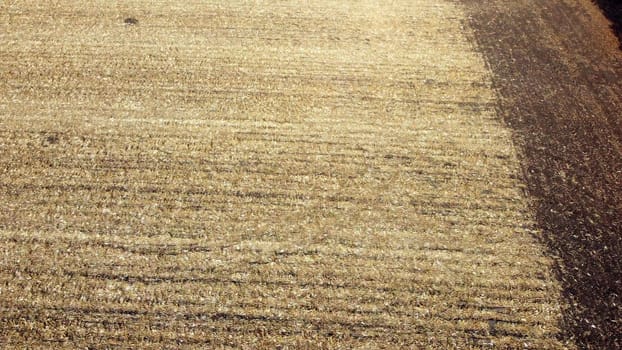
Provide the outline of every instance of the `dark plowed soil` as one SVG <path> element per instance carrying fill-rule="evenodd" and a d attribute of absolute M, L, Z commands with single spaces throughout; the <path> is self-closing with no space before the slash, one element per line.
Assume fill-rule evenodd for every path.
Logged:
<path fill-rule="evenodd" d="M 568 336 L 574 338 L 581 348 L 607 349 L 622 348 L 622 57 L 609 23 L 592 3 L 586 0 L 542 1 L 516 0 L 463 0 L 480 48 L 484 52 L 495 75 L 494 81 L 501 98 L 499 110 L 508 125 L 515 130 L 515 140 L 522 149 L 524 176 L 531 194 L 535 199 L 534 208 L 551 254 L 559 257 L 557 269 L 569 307 L 564 314 L 564 326 Z"/>

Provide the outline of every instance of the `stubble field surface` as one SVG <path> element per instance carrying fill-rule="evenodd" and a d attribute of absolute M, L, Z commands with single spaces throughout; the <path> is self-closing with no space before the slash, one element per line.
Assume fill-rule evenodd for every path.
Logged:
<path fill-rule="evenodd" d="M 449 348 L 487 347 L 564 348 L 558 339 L 560 314 L 559 287 L 550 274 L 551 260 L 543 255 L 520 178 L 516 151 L 494 108 L 495 96 L 483 58 L 476 51 L 460 8 L 449 2 L 426 0 L 385 2 L 361 1 L 349 6 L 341 1 L 227 1 L 176 2 L 130 1 L 122 5 L 64 0 L 55 2 L 11 1 L 0 6 L 0 347 L 180 348 L 223 347 L 254 348 L 387 348 L 410 347 Z"/>

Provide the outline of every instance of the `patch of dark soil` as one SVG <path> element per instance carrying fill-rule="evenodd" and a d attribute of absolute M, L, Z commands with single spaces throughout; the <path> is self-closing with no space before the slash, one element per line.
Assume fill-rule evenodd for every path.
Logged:
<path fill-rule="evenodd" d="M 592 0 L 599 5 L 607 17 L 612 23 L 611 27 L 614 32 L 617 36 L 620 41 L 620 49 L 622 49 L 622 0 Z"/>
<path fill-rule="evenodd" d="M 622 55 L 619 50 L 602 40 L 608 29 L 596 24 L 580 0 L 534 2 L 529 0 L 460 0 L 467 12 L 480 49 L 485 55 L 494 74 L 494 83 L 501 99 L 498 109 L 508 126 L 514 129 L 515 141 L 522 150 L 522 167 L 530 194 L 537 200 L 534 209 L 538 223 L 544 233 L 542 238 L 557 261 L 557 271 L 568 306 L 564 313 L 564 335 L 575 340 L 581 349 L 622 349 Z"/>
<path fill-rule="evenodd" d="M 127 25 L 138 25 L 139 22 L 138 19 L 137 19 L 133 17 L 129 17 L 124 19 L 124 23 Z"/>

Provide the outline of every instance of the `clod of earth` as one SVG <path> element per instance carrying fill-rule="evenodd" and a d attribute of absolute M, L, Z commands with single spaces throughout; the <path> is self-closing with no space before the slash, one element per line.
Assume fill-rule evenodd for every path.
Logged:
<path fill-rule="evenodd" d="M 124 23 L 128 25 L 137 25 L 139 22 L 136 18 L 132 17 L 127 17 L 129 18 L 125 18 Z"/>

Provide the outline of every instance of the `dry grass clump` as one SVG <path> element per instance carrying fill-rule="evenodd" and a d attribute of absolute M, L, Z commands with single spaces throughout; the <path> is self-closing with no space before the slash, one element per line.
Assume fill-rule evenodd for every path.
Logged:
<path fill-rule="evenodd" d="M 0 343 L 6 348 L 27 346 L 113 348 L 235 347 L 240 348 L 386 348 L 409 347 L 450 348 L 491 347 L 558 348 L 559 289 L 549 274 L 550 261 L 536 243 L 509 135 L 496 118 L 488 73 L 465 33 L 457 7 L 440 1 L 358 2 L 169 2 L 135 1 L 113 7 L 102 1 L 82 2 L 63 0 L 53 5 L 26 1 L 2 5 L 0 84 Z M 126 25 L 125 18 L 140 19 L 139 25 Z"/>

